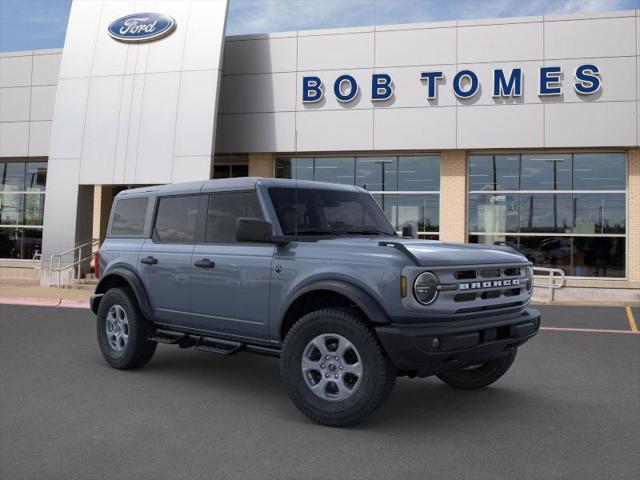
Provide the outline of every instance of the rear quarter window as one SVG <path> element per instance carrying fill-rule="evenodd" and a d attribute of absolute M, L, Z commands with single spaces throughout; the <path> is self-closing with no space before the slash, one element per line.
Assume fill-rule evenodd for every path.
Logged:
<path fill-rule="evenodd" d="M 110 235 L 115 236 L 141 236 L 144 231 L 145 221 L 148 203 L 148 198 L 144 197 L 139 198 L 119 199 L 115 204 L 112 223 L 110 231 Z"/>

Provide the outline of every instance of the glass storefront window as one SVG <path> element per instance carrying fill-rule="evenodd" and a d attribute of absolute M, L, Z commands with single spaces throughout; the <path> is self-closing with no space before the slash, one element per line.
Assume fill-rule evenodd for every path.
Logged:
<path fill-rule="evenodd" d="M 518 155 L 479 155 L 469 158 L 469 191 L 497 190 L 517 190 L 519 187 L 519 179 L 520 159 Z"/>
<path fill-rule="evenodd" d="M 0 258 L 31 259 L 33 255 L 41 250 L 42 232 L 47 166 L 46 162 L 7 161 L 0 163 Z"/>
<path fill-rule="evenodd" d="M 436 155 L 422 156 L 387 156 L 335 157 L 304 157 L 276 158 L 275 177 L 280 178 L 295 178 L 356 185 L 373 192 L 375 200 L 382 209 L 397 232 L 401 232 L 403 227 L 412 225 L 414 233 L 420 238 L 437 239 L 439 230 L 440 157 Z"/>
<path fill-rule="evenodd" d="M 396 191 L 398 183 L 398 161 L 396 157 L 356 157 L 356 185 L 371 191 Z"/>
<path fill-rule="evenodd" d="M 330 158 L 316 158 L 314 167 L 314 180 L 319 181 L 352 185 L 354 184 L 354 167 L 355 157 L 332 157 Z"/>
<path fill-rule="evenodd" d="M 548 154 L 536 154 L 508 155 L 512 160 L 511 173 L 518 172 L 517 179 L 511 185 L 509 195 L 501 195 L 497 192 L 507 184 L 496 161 L 497 155 L 471 155 L 469 159 L 469 212 L 468 217 L 469 241 L 473 243 L 506 244 L 519 249 L 537 266 L 563 269 L 567 275 L 595 277 L 625 277 L 626 219 L 626 155 L 622 153 L 584 153 Z"/>

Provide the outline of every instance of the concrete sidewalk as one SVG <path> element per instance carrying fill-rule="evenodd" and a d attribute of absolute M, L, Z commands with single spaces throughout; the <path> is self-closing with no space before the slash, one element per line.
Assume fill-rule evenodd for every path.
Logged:
<path fill-rule="evenodd" d="M 76 308 L 89 308 L 89 297 L 94 293 L 90 290 L 82 289 L 47 287 L 34 284 L 6 281 L 0 281 L 0 304 L 30 305 L 37 306 L 58 306 Z"/>

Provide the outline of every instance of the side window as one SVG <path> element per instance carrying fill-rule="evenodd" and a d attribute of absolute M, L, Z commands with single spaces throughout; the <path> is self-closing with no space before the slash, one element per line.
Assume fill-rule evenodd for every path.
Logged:
<path fill-rule="evenodd" d="M 255 192 L 243 192 L 241 193 L 232 193 L 216 194 L 210 195 L 209 200 L 206 229 L 206 243 L 235 243 L 235 229 L 237 219 L 242 217 L 251 218 L 264 218 Z"/>
<path fill-rule="evenodd" d="M 116 202 L 110 233 L 110 235 L 117 236 L 138 236 L 143 234 L 148 202 L 148 198 L 143 197 L 139 198 L 121 199 Z"/>
<path fill-rule="evenodd" d="M 195 243 L 196 228 L 200 198 L 199 194 L 190 196 L 160 197 L 153 234 L 154 241 L 158 241 L 162 243 Z"/>

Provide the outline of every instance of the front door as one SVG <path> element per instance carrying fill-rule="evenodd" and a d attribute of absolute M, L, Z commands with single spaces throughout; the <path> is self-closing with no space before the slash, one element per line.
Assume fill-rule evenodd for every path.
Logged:
<path fill-rule="evenodd" d="M 250 192 L 230 192 L 209 195 L 204 242 L 195 246 L 191 260 L 191 316 L 194 327 L 212 332 L 238 337 L 268 339 L 268 320 L 271 267 L 275 247 L 270 244 L 237 243 L 235 239 L 235 224 L 239 217 L 264 218 L 255 191 Z"/>
<path fill-rule="evenodd" d="M 196 229 L 201 195 L 159 197 L 152 238 L 146 240 L 138 256 L 139 267 L 150 299 L 156 322 L 181 326 L 189 326 L 189 303 L 191 262 L 196 236 Z"/>

